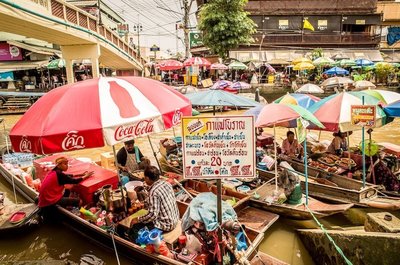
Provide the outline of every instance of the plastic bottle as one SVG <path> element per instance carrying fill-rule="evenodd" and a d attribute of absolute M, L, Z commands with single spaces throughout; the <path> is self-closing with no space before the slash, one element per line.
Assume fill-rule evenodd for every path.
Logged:
<path fill-rule="evenodd" d="M 118 108 L 119 110 L 120 116 L 123 118 L 128 118 L 136 116 L 140 114 L 139 110 L 136 108 L 131 97 L 131 96 L 127 90 L 127 89 L 121 86 L 115 81 L 112 81 L 108 82 L 110 86 L 110 94 L 112 99 Z"/>

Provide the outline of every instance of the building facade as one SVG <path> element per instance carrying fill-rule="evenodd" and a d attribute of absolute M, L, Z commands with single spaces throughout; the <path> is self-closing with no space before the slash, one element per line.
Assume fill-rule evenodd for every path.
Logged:
<path fill-rule="evenodd" d="M 375 61 L 381 61 L 383 57 L 379 55 L 378 49 L 381 38 L 380 26 L 381 22 L 381 15 L 377 10 L 377 0 L 360 0 L 356 1 L 346 0 L 250 0 L 245 9 L 250 13 L 250 17 L 257 25 L 257 31 L 253 37 L 255 41 L 250 46 L 241 46 L 237 49 L 229 53 L 231 57 L 244 61 L 253 60 L 268 61 L 276 59 L 292 60 L 309 52 L 316 48 L 322 48 L 326 57 L 345 56 L 352 59 L 362 57 Z M 198 4 L 205 3 L 200 0 Z"/>

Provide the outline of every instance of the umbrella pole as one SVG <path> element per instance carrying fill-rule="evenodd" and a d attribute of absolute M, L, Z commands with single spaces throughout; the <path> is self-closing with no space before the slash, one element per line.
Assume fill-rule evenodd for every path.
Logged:
<path fill-rule="evenodd" d="M 160 170 L 161 175 L 163 173 L 162 170 L 160 163 L 157 157 L 157 155 L 155 151 L 150 138 L 149 135 L 147 137 L 149 142 L 154 156 L 156 160 L 158 166 Z"/>
<path fill-rule="evenodd" d="M 365 128 L 366 127 L 362 126 L 362 161 L 363 169 L 362 167 L 363 179 L 363 188 L 365 188 L 366 174 L 365 156 Z M 362 105 L 364 105 L 364 96 L 362 96 Z"/>
<path fill-rule="evenodd" d="M 127 210 L 127 206 L 124 194 L 121 178 L 120 173 L 118 166 L 118 163 L 116 154 L 115 145 L 112 145 L 114 158 L 115 163 L 117 170 L 117 174 L 119 182 L 119 186 L 121 193 L 123 205 L 126 214 Z"/>
<path fill-rule="evenodd" d="M 274 145 L 275 161 L 275 188 L 276 192 L 278 189 L 277 176 L 278 178 L 277 160 L 278 156 L 277 158 L 277 153 L 276 136 L 276 130 L 275 123 L 273 128 L 274 132 Z"/>
<path fill-rule="evenodd" d="M 306 188 L 306 205 L 308 205 L 308 168 L 307 147 L 307 130 L 305 130 L 305 139 L 303 143 L 304 163 L 305 182 Z"/>

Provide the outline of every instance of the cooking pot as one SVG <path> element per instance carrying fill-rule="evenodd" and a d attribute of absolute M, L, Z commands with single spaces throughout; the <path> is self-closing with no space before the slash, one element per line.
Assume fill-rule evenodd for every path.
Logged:
<path fill-rule="evenodd" d="M 124 191 L 123 197 L 120 189 L 115 189 L 117 190 L 112 190 L 109 197 L 107 196 L 108 190 L 103 190 L 102 196 L 100 196 L 99 201 L 100 205 L 105 207 L 107 211 L 112 211 L 116 209 L 124 207 L 126 203 L 126 192 Z"/>

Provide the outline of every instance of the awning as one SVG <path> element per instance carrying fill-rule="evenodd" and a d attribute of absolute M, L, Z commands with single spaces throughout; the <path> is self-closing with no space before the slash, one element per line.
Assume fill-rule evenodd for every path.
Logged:
<path fill-rule="evenodd" d="M 27 70 L 39 68 L 43 65 L 48 63 L 49 62 L 45 60 L 43 61 L 22 61 L 4 62 L 0 62 L 0 72 L 17 71 L 23 70 Z"/>
<path fill-rule="evenodd" d="M 61 56 L 61 51 L 56 49 L 41 46 L 25 43 L 22 42 L 11 40 L 6 42 L 8 43 L 8 44 L 16 46 L 35 53 L 47 55 L 52 55 L 57 54 L 55 55 Z"/>
<path fill-rule="evenodd" d="M 384 59 L 384 61 L 388 62 L 399 63 L 400 63 L 400 52 L 391 50 L 387 50 L 389 51 L 382 51 Z"/>
<path fill-rule="evenodd" d="M 242 51 L 229 51 L 229 57 L 236 59 L 243 62 L 248 61 L 260 61 L 269 62 L 273 60 L 284 60 L 290 62 L 297 58 L 302 57 L 306 57 L 311 55 L 311 50 L 264 50 L 260 51 L 256 50 L 246 50 Z M 323 56 L 330 58 L 339 55 L 343 57 L 348 58 L 353 60 L 361 58 L 370 60 L 376 62 L 383 61 L 382 55 L 381 55 L 379 50 L 357 49 L 358 50 L 348 49 L 333 50 L 327 49 L 323 49 Z"/>

